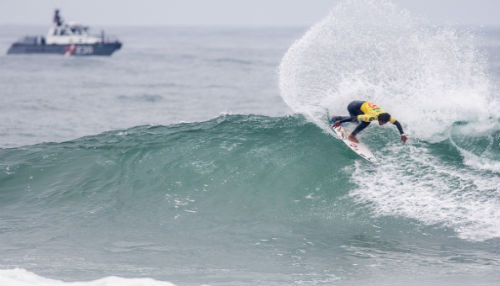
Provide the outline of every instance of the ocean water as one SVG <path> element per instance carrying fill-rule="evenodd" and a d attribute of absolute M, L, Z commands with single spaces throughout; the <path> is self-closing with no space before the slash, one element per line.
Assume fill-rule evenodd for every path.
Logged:
<path fill-rule="evenodd" d="M 0 285 L 428 285 L 499 285 L 500 279 L 500 128 L 499 123 L 500 27 L 435 27 L 388 2 L 351 0 L 338 4 L 312 27 L 294 28 L 106 27 L 106 31 L 119 37 L 125 46 L 111 57 L 5 56 L 10 43 L 23 35 L 44 33 L 46 27 L 0 26 L 0 281 Z M 402 145 L 395 126 L 371 126 L 358 136 L 382 163 L 374 165 L 360 158 L 329 132 L 325 111 L 343 115 L 350 100 L 373 100 L 401 121 L 410 141 Z"/>

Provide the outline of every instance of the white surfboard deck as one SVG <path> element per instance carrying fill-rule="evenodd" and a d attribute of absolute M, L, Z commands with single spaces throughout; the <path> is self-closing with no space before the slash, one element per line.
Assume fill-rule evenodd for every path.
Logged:
<path fill-rule="evenodd" d="M 370 162 L 374 163 L 378 162 L 376 158 L 366 145 L 360 142 L 361 143 L 356 143 L 349 140 L 348 137 L 350 135 L 349 131 L 348 131 L 341 125 L 337 127 L 333 127 L 331 123 L 330 126 L 335 133 L 338 139 L 342 140 L 348 147 L 360 156 Z M 328 120 L 330 120 L 329 114 L 328 116 Z"/>

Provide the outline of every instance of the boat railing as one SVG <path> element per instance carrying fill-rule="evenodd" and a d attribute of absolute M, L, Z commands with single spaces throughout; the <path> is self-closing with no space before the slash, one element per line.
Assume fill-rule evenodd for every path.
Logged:
<path fill-rule="evenodd" d="M 108 35 L 103 33 L 99 34 L 95 34 L 93 35 L 85 34 L 87 35 L 72 35 L 70 34 L 66 36 L 75 36 L 81 39 L 88 37 L 95 38 L 93 39 L 98 39 L 97 42 L 104 43 L 114 43 L 119 42 L 119 40 L 116 36 L 112 35 Z M 34 45 L 45 45 L 46 43 L 46 38 L 43 36 L 24 36 L 17 41 L 17 43 L 21 44 Z M 76 42 L 73 38 L 73 43 L 77 43 L 81 43 L 81 40 L 80 41 L 76 40 Z"/>
<path fill-rule="evenodd" d="M 39 43 L 39 38 L 41 37 L 35 36 L 25 36 L 21 38 L 16 42 L 20 43 L 27 44 L 35 44 Z"/>
<path fill-rule="evenodd" d="M 37 45 L 44 45 L 46 44 L 45 37 L 43 36 L 24 36 L 16 41 L 16 43 L 20 44 Z"/>
<path fill-rule="evenodd" d="M 108 43 L 119 42 L 119 38 L 113 35 L 109 35 L 102 33 L 99 35 L 93 35 L 96 37 L 100 38 L 102 43 Z"/>

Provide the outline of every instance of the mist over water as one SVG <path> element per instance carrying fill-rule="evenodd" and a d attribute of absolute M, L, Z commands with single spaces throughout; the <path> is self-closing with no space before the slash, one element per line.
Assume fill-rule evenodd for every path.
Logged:
<path fill-rule="evenodd" d="M 500 153 L 499 100 L 498 29 L 484 30 L 432 27 L 387 1 L 341 1 L 326 17 L 309 29 L 117 28 L 125 47 L 111 58 L 1 57 L 0 80 L 1 96 L 0 157 L 0 284 L 23 285 L 264 285 L 498 285 L 500 260 Z M 372 124 L 358 136 L 382 163 L 375 165 L 362 159 L 329 133 L 325 113 L 347 115 L 346 105 L 352 100 L 365 100 L 377 103 L 401 121 L 410 141 L 402 145 L 395 126 Z M 0 27 L 0 45 L 6 46 L 18 32 Z"/>

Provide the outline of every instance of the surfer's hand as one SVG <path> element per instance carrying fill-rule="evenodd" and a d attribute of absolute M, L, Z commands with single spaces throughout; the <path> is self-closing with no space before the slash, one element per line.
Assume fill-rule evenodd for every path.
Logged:
<path fill-rule="evenodd" d="M 335 121 L 337 122 L 333 123 L 332 127 L 336 128 L 336 127 L 340 126 L 341 122 L 339 121 Z"/>
<path fill-rule="evenodd" d="M 401 140 L 404 144 L 405 142 L 406 144 L 407 138 L 404 134 L 402 135 L 401 136 Z"/>
<path fill-rule="evenodd" d="M 354 135 L 350 134 L 348 137 L 349 140 L 355 143 L 359 143 L 359 142 Z"/>

